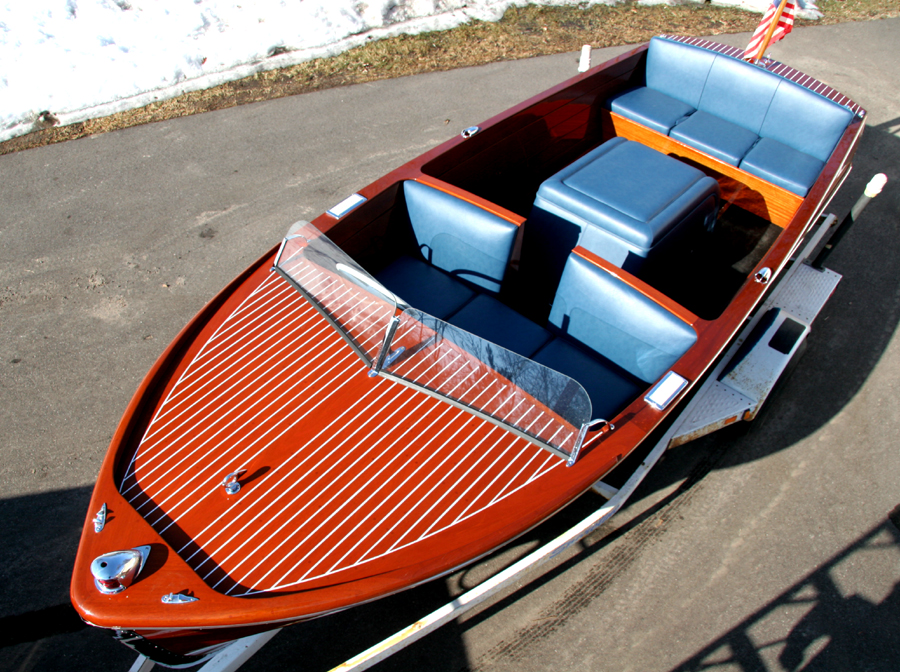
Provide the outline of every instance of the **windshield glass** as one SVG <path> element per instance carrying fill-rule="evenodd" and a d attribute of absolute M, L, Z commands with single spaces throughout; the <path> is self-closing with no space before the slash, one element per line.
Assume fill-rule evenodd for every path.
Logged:
<path fill-rule="evenodd" d="M 591 416 L 591 401 L 582 386 L 573 379 L 411 307 L 380 284 L 310 223 L 295 224 L 282 244 L 275 267 L 329 320 L 375 375 L 386 376 L 436 396 L 487 419 L 571 461 L 576 456 Z"/>
<path fill-rule="evenodd" d="M 308 222 L 300 222 L 291 227 L 282 244 L 276 263 L 276 269 L 285 277 L 325 316 L 369 367 L 375 364 L 385 340 L 385 332 L 398 308 L 399 299 L 380 284 L 322 233 Z"/>

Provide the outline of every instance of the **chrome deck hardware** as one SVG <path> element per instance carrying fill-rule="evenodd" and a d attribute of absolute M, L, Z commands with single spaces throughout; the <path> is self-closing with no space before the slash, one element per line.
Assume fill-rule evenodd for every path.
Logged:
<path fill-rule="evenodd" d="M 161 602 L 167 604 L 184 604 L 198 601 L 199 598 L 184 594 L 169 593 L 161 597 Z"/>
<path fill-rule="evenodd" d="M 587 432 L 595 426 L 600 425 L 606 425 L 608 431 L 612 431 L 616 428 L 612 423 L 605 419 L 597 418 L 582 424 L 577 438 L 576 443 L 567 459 L 566 466 L 569 467 L 573 466 L 577 460 L 581 448 L 586 436 Z"/>
<path fill-rule="evenodd" d="M 91 572 L 94 577 L 95 585 L 102 594 L 115 594 L 123 591 L 132 584 L 142 569 L 150 552 L 150 546 L 146 545 L 127 550 L 116 551 L 99 556 L 91 564 Z"/>
<path fill-rule="evenodd" d="M 242 469 L 228 474 L 223 481 L 222 485 L 228 495 L 233 495 L 238 493 L 241 487 L 238 478 L 246 472 L 246 469 Z"/>
<path fill-rule="evenodd" d="M 772 277 L 772 271 L 769 267 L 764 267 L 757 272 L 754 276 L 754 279 L 757 283 L 765 285 L 768 284 Z"/>
<path fill-rule="evenodd" d="M 94 528 L 95 533 L 102 531 L 105 525 L 107 517 L 107 506 L 104 502 L 101 508 L 96 515 L 93 520 Z"/>

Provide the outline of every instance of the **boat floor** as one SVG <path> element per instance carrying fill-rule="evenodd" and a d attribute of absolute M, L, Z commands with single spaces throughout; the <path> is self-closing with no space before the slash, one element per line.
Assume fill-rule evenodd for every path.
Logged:
<path fill-rule="evenodd" d="M 756 215 L 736 206 L 724 208 L 718 219 L 713 231 L 698 230 L 681 241 L 672 252 L 656 263 L 648 265 L 641 274 L 642 279 L 701 318 L 711 320 L 720 316 L 731 300 L 781 232 L 781 228 Z"/>
<path fill-rule="evenodd" d="M 761 217 L 737 206 L 723 207 L 712 231 L 707 231 L 699 227 L 676 243 L 663 255 L 647 263 L 637 274 L 640 279 L 681 305 L 701 319 L 714 320 L 722 314 L 752 271 L 774 243 L 783 229 Z M 509 284 L 512 289 L 504 292 L 503 298 L 507 304 L 539 324 L 545 324 L 550 306 L 537 307 L 527 291 L 529 284 L 512 272 Z"/>

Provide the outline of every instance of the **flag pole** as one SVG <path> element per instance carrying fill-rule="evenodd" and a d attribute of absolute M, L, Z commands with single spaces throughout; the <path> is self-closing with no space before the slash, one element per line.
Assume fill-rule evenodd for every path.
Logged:
<path fill-rule="evenodd" d="M 780 0 L 773 19 L 770 24 L 762 44 L 758 52 L 759 56 L 754 59 L 754 62 L 758 62 L 765 52 L 777 27 L 787 2 L 787 0 Z"/>

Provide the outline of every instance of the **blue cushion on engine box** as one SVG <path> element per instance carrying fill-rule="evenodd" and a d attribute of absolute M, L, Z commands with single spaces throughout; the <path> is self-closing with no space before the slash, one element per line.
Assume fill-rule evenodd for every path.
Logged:
<path fill-rule="evenodd" d="M 527 227 L 543 230 L 540 236 L 548 246 L 544 251 L 548 258 L 560 258 L 557 266 L 560 270 L 567 254 L 574 246 L 568 233 L 557 235 L 553 230 L 563 231 L 567 224 L 578 228 L 577 243 L 620 267 L 633 271 L 665 241 L 691 222 L 713 223 L 718 206 L 719 187 L 716 181 L 699 170 L 641 144 L 621 138 L 613 138 L 548 179 L 540 186 Z M 560 249 L 552 249 L 554 239 L 568 242 L 559 244 Z"/>

